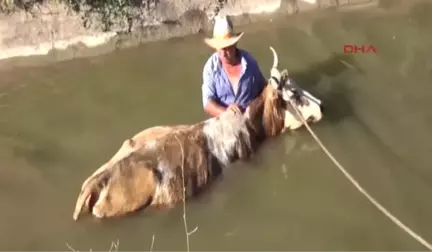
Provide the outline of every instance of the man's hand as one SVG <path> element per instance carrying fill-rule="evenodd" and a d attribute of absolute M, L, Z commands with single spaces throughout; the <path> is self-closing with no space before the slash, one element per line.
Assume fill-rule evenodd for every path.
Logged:
<path fill-rule="evenodd" d="M 218 117 L 223 113 L 229 111 L 231 111 L 235 113 L 236 114 L 242 114 L 242 111 L 238 105 L 234 103 L 228 106 L 228 108 L 223 107 L 219 105 L 219 104 L 212 100 L 209 100 L 205 108 L 206 113 L 212 117 Z"/>
<path fill-rule="evenodd" d="M 233 103 L 234 104 L 230 104 L 227 109 L 227 111 L 230 110 L 234 112 L 236 114 L 242 114 L 242 110 L 241 109 L 237 104 Z"/>

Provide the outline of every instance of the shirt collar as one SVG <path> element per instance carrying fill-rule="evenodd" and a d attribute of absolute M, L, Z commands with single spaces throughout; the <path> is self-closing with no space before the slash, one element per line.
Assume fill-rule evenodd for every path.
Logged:
<path fill-rule="evenodd" d="M 237 53 L 239 54 L 241 58 L 242 74 L 244 73 L 247 67 L 247 62 L 246 58 L 245 53 L 243 50 L 239 49 L 237 49 Z M 214 65 L 213 71 L 215 72 L 219 69 L 222 69 L 222 65 L 221 61 L 216 53 L 216 59 L 217 63 L 215 64 Z"/>

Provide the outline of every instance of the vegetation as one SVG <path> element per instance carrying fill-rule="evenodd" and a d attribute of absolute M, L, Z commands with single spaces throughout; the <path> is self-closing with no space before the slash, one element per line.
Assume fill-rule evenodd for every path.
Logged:
<path fill-rule="evenodd" d="M 108 6 L 127 7 L 125 6 L 145 8 L 149 9 L 153 5 L 157 4 L 160 0 L 0 0 L 0 12 L 7 13 L 16 11 L 21 10 L 29 11 L 37 5 L 42 4 L 47 2 L 56 3 L 61 3 L 65 4 L 70 7 L 76 11 L 79 11 L 81 6 L 88 6 L 95 9 L 102 8 Z"/>
<path fill-rule="evenodd" d="M 136 27 L 143 27 L 153 24 L 155 20 L 161 19 L 157 16 L 164 12 L 160 10 L 158 15 L 155 8 L 159 5 L 160 0 L 0 0 L 0 14 L 11 14 L 21 11 L 28 13 L 34 17 L 40 14 L 40 7 L 44 5 L 53 6 L 61 4 L 66 7 L 68 11 L 79 15 L 85 28 L 95 27 L 97 30 L 108 31 L 115 31 L 119 33 L 130 33 Z M 188 9 L 185 13 L 178 14 L 189 21 L 202 20 L 204 14 L 203 10 L 193 7 Z M 216 15 L 222 7 L 226 4 L 227 0 L 209 0 L 207 1 L 214 4 L 214 15 Z M 179 20 L 161 20 L 166 23 L 178 24 Z M 172 0 L 173 4 L 176 1 Z"/>
<path fill-rule="evenodd" d="M 112 26 L 117 25 L 123 32 L 130 32 L 134 21 L 144 23 L 149 20 L 159 0 L 0 0 L 0 13 L 11 14 L 20 11 L 25 11 L 33 15 L 37 12 L 37 7 L 44 4 L 49 4 L 53 5 L 58 4 L 63 4 L 71 11 L 82 14 L 83 26 L 87 28 L 93 24 L 102 25 L 102 30 L 106 31 L 111 30 Z"/>
<path fill-rule="evenodd" d="M 23 10 L 29 12 L 35 5 L 40 4 L 41 4 L 48 1 L 55 2 L 59 2 L 68 1 L 66 0 L 0 0 L 0 12 L 3 13 L 9 14 L 18 11 Z"/>

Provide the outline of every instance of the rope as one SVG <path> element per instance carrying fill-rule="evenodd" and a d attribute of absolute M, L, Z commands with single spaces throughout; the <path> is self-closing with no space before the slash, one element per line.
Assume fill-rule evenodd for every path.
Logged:
<path fill-rule="evenodd" d="M 420 236 L 413 231 L 392 214 L 385 208 L 376 200 L 364 189 L 360 185 L 346 170 L 336 159 L 330 152 L 310 127 L 296 106 L 294 101 L 290 98 L 290 102 L 299 117 L 309 132 L 322 149 L 333 162 L 339 169 L 347 178 L 360 192 L 362 194 L 376 207 L 386 216 L 392 221 L 399 227 L 413 238 L 423 245 L 431 251 L 432 251 L 432 245 Z"/>
<path fill-rule="evenodd" d="M 187 250 L 188 252 L 190 251 L 190 247 L 189 236 L 196 232 L 198 228 L 198 225 L 194 230 L 190 231 L 189 231 L 187 223 L 186 208 L 186 192 L 185 175 L 184 171 L 185 161 L 185 155 L 183 146 L 180 140 L 176 134 L 175 137 L 180 147 L 181 151 L 182 164 L 181 165 L 182 180 L 183 194 L 183 218 L 184 226 L 186 237 L 186 242 Z"/>

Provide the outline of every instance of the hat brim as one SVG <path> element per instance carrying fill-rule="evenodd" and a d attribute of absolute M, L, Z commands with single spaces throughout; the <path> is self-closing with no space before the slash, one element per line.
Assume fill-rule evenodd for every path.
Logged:
<path fill-rule="evenodd" d="M 204 40 L 207 45 L 215 49 L 220 49 L 231 46 L 238 42 L 243 35 L 245 33 L 243 32 L 240 33 L 232 37 L 224 39 L 214 38 L 205 38 Z"/>

